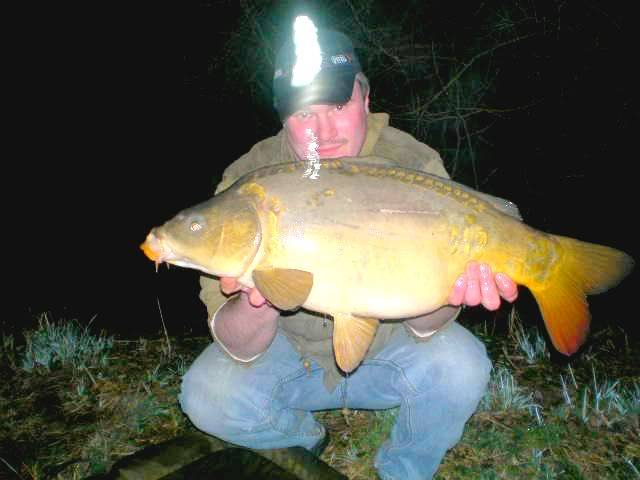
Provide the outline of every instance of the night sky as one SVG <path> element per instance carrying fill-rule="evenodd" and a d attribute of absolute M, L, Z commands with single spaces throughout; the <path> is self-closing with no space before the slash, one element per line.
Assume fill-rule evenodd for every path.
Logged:
<path fill-rule="evenodd" d="M 49 310 L 55 318 L 75 318 L 85 324 L 96 314 L 94 325 L 121 336 L 157 335 L 161 327 L 158 300 L 169 334 L 206 334 L 205 307 L 198 301 L 198 273 L 178 268 L 156 270 L 138 248 L 148 231 L 180 210 L 210 197 L 224 167 L 265 136 L 277 133 L 277 116 L 239 89 L 234 93 L 233 80 L 220 74 L 224 41 L 238 23 L 241 12 L 234 2 L 204 2 L 171 17 L 156 19 L 144 12 L 131 12 L 131 16 L 93 11 L 72 22 L 65 12 L 41 12 L 24 49 L 16 76 L 25 92 L 23 106 L 16 118 L 19 146 L 8 162 L 17 173 L 3 175 L 6 193 L 19 186 L 9 197 L 3 232 L 10 245 L 4 252 L 11 271 L 5 293 L 12 308 L 0 323 L 7 330 L 33 325 L 33 315 Z M 570 13 L 573 2 L 567 2 L 562 32 L 542 47 L 523 42 L 502 65 L 492 100 L 496 105 L 515 105 L 534 96 L 540 101 L 497 120 L 486 134 L 488 154 L 483 157 L 485 172 L 491 172 L 482 189 L 518 203 L 527 223 L 539 229 L 617 247 L 638 258 L 637 199 L 638 120 L 637 32 L 632 27 L 632 13 L 614 9 L 605 2 L 588 2 L 590 12 Z M 635 329 L 637 276 L 635 272 L 615 290 L 590 299 L 595 323 L 613 322 Z M 432 2 L 443 20 L 425 19 L 434 25 L 434 37 L 457 27 L 457 15 L 471 16 L 448 2 Z M 372 111 L 377 111 L 376 86 L 372 84 Z"/>

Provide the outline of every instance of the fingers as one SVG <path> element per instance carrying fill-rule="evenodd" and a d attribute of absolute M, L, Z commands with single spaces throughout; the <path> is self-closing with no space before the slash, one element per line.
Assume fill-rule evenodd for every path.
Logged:
<path fill-rule="evenodd" d="M 467 267 L 465 272 L 467 280 L 467 284 L 464 301 L 464 304 L 470 306 L 475 306 L 481 303 L 482 297 L 482 292 L 480 286 L 480 270 L 478 262 L 470 262 Z"/>
<path fill-rule="evenodd" d="M 253 288 L 248 291 L 250 305 L 255 307 L 259 307 L 265 304 L 266 300 L 261 294 L 258 290 L 257 288 Z"/>
<path fill-rule="evenodd" d="M 250 304 L 255 307 L 259 307 L 265 304 L 266 300 L 256 288 L 250 288 L 244 287 L 238 282 L 236 278 L 230 277 L 220 277 L 220 287 L 223 293 L 229 295 L 240 290 L 247 293 Z"/>
<path fill-rule="evenodd" d="M 458 277 L 449 296 L 448 303 L 455 306 L 463 304 L 470 306 L 475 306 L 482 304 L 487 310 L 496 310 L 500 307 L 501 299 L 511 302 L 515 301 L 518 295 L 517 284 L 508 276 L 502 273 L 498 273 L 494 275 L 489 265 L 473 261 L 468 264 L 464 273 Z"/>
<path fill-rule="evenodd" d="M 502 273 L 497 273 L 495 276 L 495 280 L 498 290 L 500 296 L 505 300 L 509 302 L 512 302 L 516 300 L 518 296 L 518 292 L 517 285 L 510 277 Z"/>
<path fill-rule="evenodd" d="M 230 277 L 220 277 L 220 287 L 222 292 L 229 295 L 241 289 L 241 287 L 236 278 Z"/>
<path fill-rule="evenodd" d="M 479 266 L 477 262 L 470 262 L 467 267 L 464 273 L 458 277 L 449 296 L 449 303 L 456 306 L 462 304 L 470 306 L 475 306 L 481 303 L 480 274 Z"/>
<path fill-rule="evenodd" d="M 486 264 L 480 264 L 478 267 L 479 275 L 478 279 L 481 299 L 481 302 L 484 307 L 489 310 L 497 310 L 500 306 L 501 301 L 497 286 L 491 268 Z"/>
<path fill-rule="evenodd" d="M 464 300 L 466 291 L 467 283 L 467 278 L 465 274 L 463 274 L 458 277 L 450 294 L 448 300 L 449 304 L 454 306 L 458 306 L 462 304 Z"/>

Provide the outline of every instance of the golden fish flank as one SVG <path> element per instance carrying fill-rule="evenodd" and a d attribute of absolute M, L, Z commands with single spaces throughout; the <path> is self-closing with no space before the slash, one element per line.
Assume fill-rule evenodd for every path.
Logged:
<path fill-rule="evenodd" d="M 246 195 L 254 197 L 257 203 L 261 203 L 265 199 L 266 195 L 265 190 L 263 186 L 255 182 L 245 183 L 239 190 L 238 193 L 242 195 Z"/>
<path fill-rule="evenodd" d="M 431 189 L 435 193 L 443 195 L 454 195 L 465 201 L 464 204 L 478 213 L 482 213 L 487 210 L 488 205 L 484 202 L 459 189 L 446 184 L 439 180 L 412 172 L 397 168 L 392 168 L 374 167 L 365 167 L 362 171 L 368 175 L 378 177 L 392 176 L 396 178 L 401 182 Z M 361 171 L 358 166 L 350 166 L 349 172 L 359 173 Z"/>
<path fill-rule="evenodd" d="M 466 214 L 464 217 L 464 223 L 460 221 L 455 221 L 451 217 L 449 227 L 450 251 L 451 255 L 459 254 L 474 256 L 480 253 L 484 247 L 488 244 L 489 239 L 489 235 L 486 229 L 476 222 L 476 216 L 472 214 Z"/>
<path fill-rule="evenodd" d="M 471 259 L 489 263 L 495 271 L 503 272 L 530 290 L 537 302 L 555 348 L 570 356 L 585 341 L 590 319 L 586 295 L 603 292 L 619 283 L 634 265 L 633 259 L 620 250 L 538 231 L 522 223 L 516 208 L 510 203 L 446 179 L 397 166 L 383 167 L 384 159 L 372 158 L 369 163 L 351 159 L 323 160 L 317 180 L 303 177 L 304 162 L 262 168 L 240 179 L 225 192 L 178 215 L 188 220 L 191 216 L 207 220 L 194 232 L 185 221 L 170 221 L 152 231 L 142 247 L 149 258 L 198 269 L 220 276 L 236 276 L 249 287 L 255 284 L 272 304 L 286 310 L 301 306 L 334 317 L 334 349 L 338 365 L 347 372 L 357 368 L 374 336 L 379 319 L 399 319 L 429 313 L 444 305 L 457 276 Z"/>
<path fill-rule="evenodd" d="M 552 267 L 557 261 L 559 246 L 553 243 L 552 239 L 539 235 L 531 238 L 527 250 L 526 259 L 524 263 L 527 270 L 526 275 L 539 285 L 543 283 L 548 275 L 552 273 Z"/>
<path fill-rule="evenodd" d="M 334 189 L 322 189 L 324 190 L 317 191 L 311 194 L 309 198 L 305 201 L 308 206 L 315 207 L 322 206 L 324 203 L 324 199 L 332 197 L 336 194 Z"/>

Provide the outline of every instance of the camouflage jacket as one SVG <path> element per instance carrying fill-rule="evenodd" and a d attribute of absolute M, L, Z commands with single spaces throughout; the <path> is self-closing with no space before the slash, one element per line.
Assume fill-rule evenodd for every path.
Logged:
<path fill-rule="evenodd" d="M 359 157 L 366 161 L 369 156 L 381 157 L 387 160 L 385 165 L 406 167 L 449 178 L 438 153 L 408 134 L 388 125 L 389 117 L 386 113 L 368 114 L 366 137 Z M 325 370 L 324 382 L 329 391 L 333 390 L 342 379 L 340 371 L 335 364 L 332 346 L 333 322 L 324 316 L 301 309 L 296 312 L 281 314 L 279 321 L 279 328 L 287 337 L 298 351 L 302 360 L 312 359 Z M 277 135 L 266 139 L 256 144 L 250 151 L 234 162 L 224 171 L 223 178 L 216 190 L 216 194 L 226 189 L 243 175 L 257 168 L 289 161 L 297 159 L 289 146 L 283 129 Z M 210 318 L 227 299 L 220 291 L 218 279 L 203 275 L 200 281 L 201 287 L 200 298 L 206 305 Z M 379 326 L 373 342 L 365 358 L 369 358 L 379 352 L 398 328 L 404 328 L 405 322 L 383 322 Z M 424 339 L 413 335 L 413 330 L 407 329 L 417 341 L 425 341 L 428 337 Z M 434 332 L 443 326 L 434 324 Z"/>

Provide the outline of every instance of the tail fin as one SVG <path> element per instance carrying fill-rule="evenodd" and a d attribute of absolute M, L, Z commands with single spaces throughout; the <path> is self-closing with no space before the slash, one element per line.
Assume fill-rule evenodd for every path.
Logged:
<path fill-rule="evenodd" d="M 552 236 L 560 245 L 561 254 L 557 265 L 546 281 L 538 288 L 530 289 L 537 302 L 551 339 L 556 349 L 566 355 L 574 354 L 585 340 L 589 329 L 590 315 L 586 295 L 601 293 L 617 285 L 633 268 L 634 260 L 624 252 L 608 247 L 559 236 Z"/>

